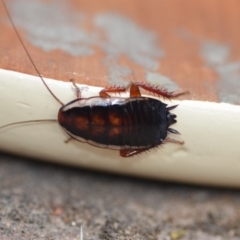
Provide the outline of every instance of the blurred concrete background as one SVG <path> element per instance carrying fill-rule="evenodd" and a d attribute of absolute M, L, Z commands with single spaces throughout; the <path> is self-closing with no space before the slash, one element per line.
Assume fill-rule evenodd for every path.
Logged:
<path fill-rule="evenodd" d="M 178 239 L 185 240 L 221 240 L 225 239 L 234 240 L 240 239 L 240 194 L 238 190 L 206 188 L 206 187 L 191 186 L 112 175 L 104 173 L 95 172 L 44 163 L 1 154 L 0 159 L 0 240 L 50 239 L 89 239 L 96 239 L 157 240 L 174 240 Z M 80 229 L 83 228 L 83 237 L 81 238 Z"/>

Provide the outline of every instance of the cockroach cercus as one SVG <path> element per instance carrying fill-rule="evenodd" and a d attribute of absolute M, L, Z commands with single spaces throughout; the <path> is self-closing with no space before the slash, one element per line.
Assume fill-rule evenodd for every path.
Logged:
<path fill-rule="evenodd" d="M 158 96 L 170 99 L 186 93 L 182 91 L 174 92 L 169 92 L 168 90 L 153 86 L 145 83 L 137 82 L 130 83 L 127 87 L 111 87 L 103 89 L 99 92 L 99 96 L 87 98 L 82 98 L 80 90 L 73 81 L 73 84 L 77 92 L 77 98 L 67 104 L 63 104 L 55 94 L 50 89 L 41 75 L 25 46 L 12 20 L 4 1 L 2 0 L 5 9 L 18 38 L 24 49 L 36 72 L 47 89 L 54 98 L 62 105 L 59 111 L 57 120 L 33 120 L 7 124 L 7 125 L 0 127 L 0 129 L 13 125 L 30 122 L 51 121 L 57 121 L 67 134 L 73 139 L 78 141 L 87 143 L 94 146 L 108 149 L 119 150 L 122 157 L 129 157 L 159 146 L 164 143 L 169 142 L 183 144 L 183 142 L 168 137 L 168 133 L 179 134 L 179 132 L 169 127 L 176 122 L 176 115 L 170 112 L 178 105 L 170 106 L 155 98 L 142 96 L 140 92 L 140 88 Z M 113 94 L 126 92 L 128 89 L 131 95 L 127 97 L 110 96 Z"/>

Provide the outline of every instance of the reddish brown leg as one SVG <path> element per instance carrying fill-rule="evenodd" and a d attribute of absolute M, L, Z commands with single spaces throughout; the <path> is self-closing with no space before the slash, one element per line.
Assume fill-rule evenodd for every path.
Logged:
<path fill-rule="evenodd" d="M 128 87 L 130 87 L 130 97 L 141 97 L 141 93 L 140 92 L 139 86 L 134 83 L 130 83 Z"/>
<path fill-rule="evenodd" d="M 143 88 L 143 89 L 159 96 L 162 96 L 166 98 L 174 98 L 187 93 L 189 92 L 185 91 L 180 91 L 170 92 L 166 89 L 160 88 L 159 87 L 150 85 L 150 84 L 138 82 L 133 82 L 135 83 L 131 83 L 126 87 L 112 87 L 104 89 L 100 91 L 100 96 L 103 97 L 109 97 L 111 96 L 107 93 L 117 93 L 126 92 L 130 87 L 130 97 L 141 97 L 141 93 L 140 92 L 139 87 Z"/>
<path fill-rule="evenodd" d="M 70 81 L 71 81 L 73 85 L 76 90 L 76 94 L 78 99 L 82 98 L 81 97 L 81 90 L 80 89 L 76 84 L 74 79 L 70 79 Z"/>
<path fill-rule="evenodd" d="M 138 86 L 133 83 L 130 83 L 128 86 L 124 87 L 112 87 L 106 88 L 101 90 L 99 94 L 101 98 L 102 97 L 109 97 L 111 96 L 107 93 L 117 93 L 126 92 L 130 87 L 130 97 L 141 97 L 141 94 Z"/>
<path fill-rule="evenodd" d="M 154 94 L 168 98 L 172 98 L 177 97 L 181 95 L 185 94 L 188 92 L 180 91 L 170 92 L 166 89 L 157 87 L 158 86 L 153 86 L 147 83 L 136 82 L 131 85 L 135 85 L 135 86 L 143 88 L 143 89 L 148 91 Z"/>
<path fill-rule="evenodd" d="M 169 138 L 165 138 L 163 142 L 164 143 L 165 143 L 169 142 L 178 144 L 183 145 L 184 143 L 184 141 L 180 141 L 173 139 Z"/>
<path fill-rule="evenodd" d="M 125 157 L 131 157 L 135 155 L 139 154 L 148 150 L 152 148 L 143 148 L 141 149 L 124 149 L 120 150 L 120 156 Z"/>
<path fill-rule="evenodd" d="M 107 93 L 117 93 L 126 92 L 126 89 L 128 88 L 122 87 L 117 87 L 113 86 L 113 87 L 106 88 L 101 90 L 99 94 L 101 98 L 102 97 L 112 97 Z"/>

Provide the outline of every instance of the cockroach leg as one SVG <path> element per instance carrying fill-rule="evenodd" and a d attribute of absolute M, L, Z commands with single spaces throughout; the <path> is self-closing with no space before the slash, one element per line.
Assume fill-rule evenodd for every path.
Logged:
<path fill-rule="evenodd" d="M 138 86 L 133 83 L 131 83 L 125 87 L 111 87 L 103 89 L 100 92 L 100 97 L 109 97 L 111 96 L 107 93 L 119 93 L 126 92 L 130 87 L 130 97 L 141 97 L 141 94 Z"/>
<path fill-rule="evenodd" d="M 160 96 L 162 96 L 169 99 L 174 98 L 187 93 L 188 92 L 179 90 L 181 91 L 170 92 L 166 89 L 157 87 L 146 83 L 136 82 L 131 84 L 131 89 L 132 87 L 133 86 L 140 87 L 147 91 L 152 92 L 150 93 L 156 94 Z M 134 96 L 135 98 L 135 95 Z"/>
<path fill-rule="evenodd" d="M 165 89 L 150 85 L 150 84 L 138 82 L 132 82 L 134 83 L 130 83 L 128 86 L 124 87 L 111 87 L 103 89 L 99 92 L 100 97 L 109 97 L 111 96 L 107 93 L 117 93 L 126 92 L 129 88 L 130 90 L 130 97 L 141 97 L 141 93 L 139 87 L 144 89 L 145 90 L 157 95 L 160 96 L 164 97 L 169 99 L 177 97 L 184 94 L 188 93 L 189 92 L 179 90 L 174 92 L 170 92 L 166 89 Z M 169 111 L 170 110 L 174 108 L 178 106 L 176 104 L 175 106 L 169 107 Z"/>
<path fill-rule="evenodd" d="M 163 142 L 164 143 L 168 143 L 169 142 L 178 144 L 183 145 L 184 143 L 184 141 L 181 141 L 170 138 L 168 138 L 168 137 L 164 139 Z"/>
<path fill-rule="evenodd" d="M 107 93 L 117 93 L 126 92 L 126 89 L 128 88 L 122 87 L 117 87 L 113 86 L 113 87 L 106 88 L 101 90 L 99 94 L 101 98 L 102 97 L 112 97 Z"/>
<path fill-rule="evenodd" d="M 131 87 L 130 88 L 130 97 L 141 97 L 141 95 L 140 91 L 139 86 L 134 83 L 131 83 L 127 88 Z"/>
<path fill-rule="evenodd" d="M 151 149 L 151 147 L 149 148 L 135 149 L 121 149 L 120 152 L 120 156 L 125 157 L 131 157 L 133 156 L 149 150 L 150 149 Z"/>
<path fill-rule="evenodd" d="M 173 92 L 172 93 L 173 97 L 172 95 L 173 98 L 181 96 L 187 94 L 189 94 L 189 91 L 184 91 L 180 89 L 181 90 L 177 90 Z"/>
<path fill-rule="evenodd" d="M 70 79 L 70 81 L 71 81 L 73 85 L 76 90 L 76 94 L 78 99 L 81 99 L 81 90 L 80 89 L 76 84 L 74 79 Z"/>

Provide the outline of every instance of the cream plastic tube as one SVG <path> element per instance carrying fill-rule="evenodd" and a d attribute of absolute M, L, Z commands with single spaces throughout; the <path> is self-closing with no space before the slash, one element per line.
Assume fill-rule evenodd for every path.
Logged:
<path fill-rule="evenodd" d="M 240 111 L 240 107 L 228 104 L 185 100 L 186 101 L 170 101 L 170 105 L 176 104 L 180 105 L 171 112 L 176 113 L 178 122 L 173 127 L 183 135 L 178 136 L 172 134 L 172 138 L 184 140 L 184 145 L 168 143 L 141 155 L 130 158 L 121 158 L 118 151 L 98 148 L 71 140 L 67 145 L 64 141 L 69 137 L 56 122 L 31 123 L 12 126 L 0 130 L 0 150 L 15 154 L 48 161 L 113 172 L 150 178 L 192 183 L 223 186 L 240 187 Z M 58 110 L 61 106 L 49 93 L 38 77 L 0 69 L 0 107 L 1 111 L 0 126 L 14 122 L 41 119 L 57 119 Z M 61 101 L 67 103 L 77 97 L 71 83 L 46 79 L 48 85 Z M 96 96 L 102 88 L 79 85 L 82 90 L 82 97 Z"/>

